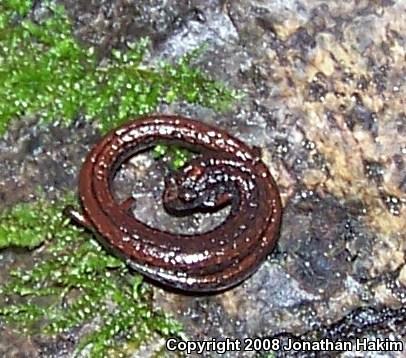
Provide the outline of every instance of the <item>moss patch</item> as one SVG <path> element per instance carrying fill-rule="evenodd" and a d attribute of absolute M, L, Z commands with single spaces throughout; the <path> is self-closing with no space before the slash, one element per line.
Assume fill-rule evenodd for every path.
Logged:
<path fill-rule="evenodd" d="M 215 81 L 211 80 L 199 70 L 193 68 L 189 65 L 197 53 L 186 55 L 173 65 L 162 63 L 152 66 L 146 66 L 143 61 L 148 50 L 148 40 L 135 44 L 128 44 L 128 50 L 124 52 L 113 50 L 110 58 L 102 64 L 97 61 L 94 49 L 81 46 L 72 34 L 72 27 L 64 8 L 52 2 L 47 2 L 48 15 L 37 23 L 28 15 L 32 0 L 5 0 L 0 3 L 0 133 L 4 133 L 10 121 L 26 115 L 37 115 L 44 121 L 58 121 L 68 124 L 81 113 L 89 120 L 97 119 L 103 132 L 120 124 L 129 118 L 154 111 L 159 103 L 165 102 L 170 103 L 181 100 L 197 103 L 217 109 L 225 109 L 237 95 Z"/>
<path fill-rule="evenodd" d="M 124 342 L 131 343 L 132 350 L 148 340 L 153 333 L 163 336 L 175 335 L 181 332 L 181 325 L 163 313 L 153 309 L 150 303 L 150 291 L 147 285 L 143 284 L 141 276 L 129 273 L 124 263 L 109 254 L 93 239 L 91 235 L 72 225 L 61 215 L 62 209 L 65 205 L 74 201 L 71 197 L 54 204 L 47 204 L 42 200 L 32 204 L 20 205 L 0 216 L 0 226 L 10 232 L 18 233 L 7 244 L 31 248 L 41 245 L 43 260 L 34 264 L 32 268 L 11 271 L 9 280 L 0 287 L 0 315 L 4 321 L 30 333 L 41 332 L 53 335 L 69 331 L 86 323 L 94 325 L 92 332 L 84 336 L 77 346 L 77 351 L 89 348 L 91 357 L 104 357 L 109 352 L 118 354 Z"/>

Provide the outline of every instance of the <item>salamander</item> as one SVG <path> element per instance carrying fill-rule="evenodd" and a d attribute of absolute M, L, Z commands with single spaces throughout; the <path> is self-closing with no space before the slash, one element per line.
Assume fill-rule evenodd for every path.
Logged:
<path fill-rule="evenodd" d="M 110 249 L 127 262 L 130 267 L 153 280 L 168 287 L 190 292 L 211 292 L 222 291 L 238 284 L 254 273 L 276 244 L 281 223 L 282 207 L 278 188 L 266 165 L 261 161 L 259 150 L 250 147 L 223 130 L 196 120 L 179 116 L 163 115 L 152 115 L 131 121 L 107 134 L 92 149 L 86 158 L 79 175 L 79 195 L 83 212 L 76 211 L 70 207 L 66 211 L 75 221 L 93 231 L 106 247 Z M 223 222 L 209 231 L 193 235 L 172 233 L 154 228 L 138 220 L 131 211 L 136 201 L 131 197 L 121 203 L 113 196 L 111 184 L 122 163 L 136 154 L 151 148 L 158 143 L 166 143 L 180 145 L 200 154 L 182 168 L 165 176 L 165 188 L 162 195 L 164 208 L 172 215 L 190 215 L 195 212 L 213 212 L 230 205 L 229 213 Z"/>

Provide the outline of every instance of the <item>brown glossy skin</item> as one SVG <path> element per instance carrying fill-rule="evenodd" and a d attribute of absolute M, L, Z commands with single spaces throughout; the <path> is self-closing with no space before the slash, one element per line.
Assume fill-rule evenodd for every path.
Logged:
<path fill-rule="evenodd" d="M 253 273 L 272 250 L 278 238 L 281 219 L 281 202 L 277 187 L 267 168 L 260 159 L 258 150 L 252 149 L 224 131 L 194 120 L 177 116 L 156 115 L 135 120 L 107 134 L 92 150 L 86 159 L 80 174 L 79 192 L 84 214 L 70 210 L 69 214 L 77 221 L 98 234 L 105 245 L 127 261 L 135 270 L 164 285 L 189 292 L 211 292 L 223 290 L 238 284 Z M 203 154 L 181 170 L 165 178 L 164 205 L 168 212 L 175 215 L 189 215 L 196 211 L 210 212 L 231 204 L 230 213 L 222 224 L 208 232 L 194 235 L 175 234 L 153 228 L 136 219 L 130 211 L 134 199 L 130 198 L 123 203 L 117 203 L 112 194 L 111 183 L 118 168 L 125 160 L 143 150 L 162 142 L 180 144 Z"/>

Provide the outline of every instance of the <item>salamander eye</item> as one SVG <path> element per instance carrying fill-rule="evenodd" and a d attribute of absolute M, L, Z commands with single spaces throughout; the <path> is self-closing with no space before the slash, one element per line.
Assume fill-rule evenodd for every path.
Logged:
<path fill-rule="evenodd" d="M 188 189 L 184 189 L 180 191 L 179 196 L 180 199 L 185 202 L 190 202 L 196 199 L 197 198 L 197 194 L 195 191 Z"/>
<path fill-rule="evenodd" d="M 181 187 L 184 180 L 178 173 L 174 172 L 171 172 L 167 174 L 164 179 L 165 187 Z"/>

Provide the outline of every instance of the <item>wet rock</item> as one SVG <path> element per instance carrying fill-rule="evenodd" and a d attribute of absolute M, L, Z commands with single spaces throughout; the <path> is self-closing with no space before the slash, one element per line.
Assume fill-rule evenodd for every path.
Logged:
<path fill-rule="evenodd" d="M 267 262 L 245 283 L 220 295 L 197 297 L 179 295 L 157 288 L 154 292 L 154 304 L 172 313 L 185 324 L 188 337 L 201 340 L 222 337 L 277 337 L 281 339 L 331 339 L 388 337 L 405 339 L 405 284 L 406 182 L 405 163 L 406 147 L 404 103 L 404 18 L 405 4 L 401 1 L 246 1 L 169 1 L 158 0 L 140 1 L 107 0 L 99 1 L 60 0 L 67 7 L 79 39 L 98 48 L 102 59 L 113 48 L 125 48 L 127 43 L 148 35 L 152 40 L 151 62 L 164 58 L 171 60 L 206 43 L 208 47 L 196 64 L 227 84 L 246 93 L 230 112 L 221 114 L 196 106 L 180 103 L 161 107 L 161 111 L 194 116 L 224 128 L 248 143 L 263 148 L 263 157 L 278 182 L 284 204 L 283 226 L 278 246 Z M 38 185 L 50 193 L 73 187 L 84 155 L 98 137 L 93 128 L 83 123 L 68 130 L 39 127 L 35 129 L 26 127 L 28 122 L 20 122 L 0 144 L 0 196 L 3 207 L 29 199 Z M 220 223 L 224 215 L 187 218 L 180 223 L 158 209 L 164 168 L 145 157 L 126 164 L 115 180 L 119 196 L 135 195 L 139 203 L 135 209 L 136 216 L 154 226 L 187 232 L 206 230 Z M 48 352 L 63 351 L 64 344 Z M 345 355 L 357 357 L 357 351 Z"/>
<path fill-rule="evenodd" d="M 67 189 L 75 189 L 77 182 L 77 173 L 83 156 L 89 149 L 89 144 L 94 142 L 98 136 L 90 124 L 83 124 L 80 120 L 69 128 L 63 128 L 55 126 L 36 125 L 35 119 L 26 119 L 15 123 L 10 129 L 5 137 L 0 140 L 0 171 L 7 173 L 0 181 L 0 192 L 3 198 L 0 204 L 0 208 L 8 207 L 18 202 L 31 200 L 37 195 L 44 193 L 51 198 L 56 198 Z"/>

